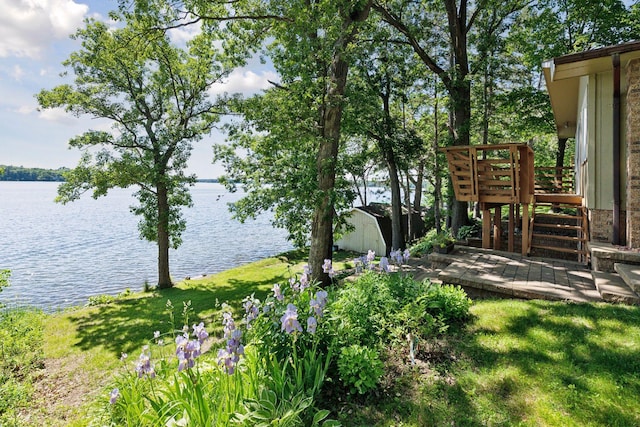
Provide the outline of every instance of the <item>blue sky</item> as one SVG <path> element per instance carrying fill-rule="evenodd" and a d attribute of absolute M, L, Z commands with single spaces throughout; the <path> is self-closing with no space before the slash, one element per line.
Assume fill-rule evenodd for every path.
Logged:
<path fill-rule="evenodd" d="M 109 130 L 109 124 L 89 117 L 76 118 L 59 110 L 38 111 L 35 96 L 41 89 L 49 89 L 66 81 L 59 74 L 65 70 L 61 63 L 74 51 L 79 48 L 79 44 L 69 38 L 88 16 L 107 21 L 109 11 L 117 7 L 117 0 L 0 0 L 0 96 L 0 164 L 42 168 L 75 167 L 81 153 L 75 149 L 68 149 L 67 143 L 69 139 L 89 129 Z M 277 76 L 271 68 L 255 61 L 246 68 L 233 73 L 224 86 L 215 87 L 214 92 L 238 92 L 249 94 L 268 87 L 268 80 L 277 80 Z M 224 136 L 215 133 L 196 144 L 188 170 L 202 178 L 215 178 L 223 172 L 220 166 L 212 164 L 212 144 L 224 141 Z M 190 29 L 185 33 L 175 33 L 174 38 L 187 37 Z"/>

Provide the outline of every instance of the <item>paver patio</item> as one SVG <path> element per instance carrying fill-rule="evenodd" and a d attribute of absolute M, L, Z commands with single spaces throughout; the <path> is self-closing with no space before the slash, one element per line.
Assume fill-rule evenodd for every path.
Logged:
<path fill-rule="evenodd" d="M 456 250 L 450 254 L 432 254 L 428 257 L 432 265 L 443 269 L 436 275 L 439 281 L 481 291 L 487 294 L 499 294 L 510 297 L 529 299 L 539 299 L 584 302 L 597 302 L 603 300 L 594 283 L 591 272 L 586 266 L 578 263 L 560 260 L 526 257 L 513 253 L 485 250 L 469 247 L 456 246 Z M 415 278 L 420 279 L 428 277 L 435 278 L 436 272 L 429 273 L 416 262 L 413 266 Z"/>

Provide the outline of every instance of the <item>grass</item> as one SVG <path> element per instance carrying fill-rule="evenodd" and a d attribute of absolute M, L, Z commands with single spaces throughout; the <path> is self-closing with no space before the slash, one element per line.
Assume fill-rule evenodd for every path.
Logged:
<path fill-rule="evenodd" d="M 421 357 L 429 362 L 427 366 L 417 367 L 398 381 L 394 392 L 370 403 L 345 405 L 342 410 L 352 426 L 378 425 L 433 426 L 638 426 L 640 422 L 637 400 L 640 395 L 640 308 L 603 304 L 571 304 L 540 301 L 484 300 L 474 304 L 472 312 L 476 318 L 470 328 L 452 336 L 435 351 L 423 352 Z"/>
<path fill-rule="evenodd" d="M 640 424 L 637 400 L 640 395 L 640 308 L 605 304 L 568 304 L 537 301 L 487 300 L 476 302 L 472 308 L 474 319 L 465 330 L 451 331 L 446 340 L 420 344 L 416 366 L 409 365 L 403 355 L 388 355 L 392 363 L 382 389 L 366 398 L 334 402 L 335 416 L 346 426 L 513 426 L 635 426 Z M 293 252 L 196 280 L 188 280 L 169 290 L 133 295 L 105 305 L 83 308 L 47 316 L 41 330 L 46 369 L 42 370 L 40 381 L 32 375 L 25 378 L 27 386 L 34 384 L 34 397 L 29 409 L 22 411 L 23 425 L 89 425 L 98 401 L 105 401 L 112 376 L 118 366 L 121 352 L 130 353 L 134 359 L 155 330 L 169 331 L 167 299 L 172 301 L 176 322 L 181 325 L 182 304 L 191 301 L 192 314 L 189 323 L 204 321 L 212 335 L 220 336 L 220 317 L 220 303 L 227 302 L 238 309 L 244 296 L 254 293 L 260 299 L 275 282 L 284 282 L 304 264 L 305 253 Z M 28 349 L 33 350 L 33 343 L 27 343 Z"/>

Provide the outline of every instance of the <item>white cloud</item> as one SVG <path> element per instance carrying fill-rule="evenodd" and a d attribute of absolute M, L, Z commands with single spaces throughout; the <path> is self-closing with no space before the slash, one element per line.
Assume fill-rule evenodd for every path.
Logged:
<path fill-rule="evenodd" d="M 13 110 L 15 112 L 22 115 L 28 115 L 37 110 L 36 109 L 34 106 L 23 105 Z"/>
<path fill-rule="evenodd" d="M 9 74 L 13 79 L 19 82 L 21 81 L 23 76 L 25 75 L 25 71 L 23 70 L 21 66 L 16 64 L 13 67 Z"/>
<path fill-rule="evenodd" d="M 210 94 L 215 95 L 226 93 L 240 93 L 244 95 L 249 95 L 254 94 L 259 91 L 267 89 L 272 86 L 269 81 L 278 83 L 280 79 L 277 73 L 271 70 L 263 71 L 257 73 L 249 70 L 241 69 L 234 70 L 224 82 L 213 85 L 209 92 Z"/>
<path fill-rule="evenodd" d="M 64 110 L 64 108 L 57 107 L 57 108 L 44 109 L 40 111 L 38 117 L 41 119 L 48 121 L 62 124 L 67 125 L 72 125 L 76 124 L 78 119 L 69 113 Z"/>
<path fill-rule="evenodd" d="M 20 57 L 39 58 L 48 45 L 55 39 L 65 39 L 80 26 L 89 9 L 86 4 L 79 4 L 72 0 L 0 0 L 0 47 L 0 57 Z"/>
<path fill-rule="evenodd" d="M 178 45 L 182 46 L 191 40 L 199 34 L 200 34 L 202 30 L 202 26 L 200 20 L 194 24 L 187 25 L 183 27 L 175 28 L 168 31 L 169 36 L 172 42 Z"/>

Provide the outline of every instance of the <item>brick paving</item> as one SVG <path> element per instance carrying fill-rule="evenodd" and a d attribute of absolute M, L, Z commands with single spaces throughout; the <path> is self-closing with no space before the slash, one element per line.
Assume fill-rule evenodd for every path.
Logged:
<path fill-rule="evenodd" d="M 433 270 L 428 271 L 417 262 L 413 265 L 416 279 L 428 278 L 435 279 L 444 283 L 454 284 L 480 291 L 485 294 L 499 294 L 510 297 L 528 299 L 538 299 L 583 302 L 597 302 L 603 300 L 596 287 L 590 270 L 582 264 L 562 260 L 525 257 L 514 253 L 491 251 L 468 247 L 457 247 L 454 252 L 446 255 L 434 254 L 428 256 L 433 268 L 441 268 L 441 271 Z"/>

